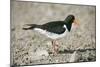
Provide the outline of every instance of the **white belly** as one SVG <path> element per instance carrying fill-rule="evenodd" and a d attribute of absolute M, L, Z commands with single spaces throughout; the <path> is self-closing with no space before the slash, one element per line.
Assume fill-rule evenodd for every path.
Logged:
<path fill-rule="evenodd" d="M 66 31 L 64 33 L 60 34 L 52 33 L 45 30 L 39 29 L 41 28 L 34 28 L 35 31 L 37 31 L 42 34 L 52 39 L 55 39 L 63 37 L 68 33 L 68 32 L 67 28 Z"/>

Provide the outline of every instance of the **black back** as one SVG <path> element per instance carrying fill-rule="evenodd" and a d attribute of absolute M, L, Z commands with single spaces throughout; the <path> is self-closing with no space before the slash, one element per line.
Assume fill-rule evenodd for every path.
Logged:
<path fill-rule="evenodd" d="M 63 22 L 65 21 L 52 21 L 54 22 L 50 22 L 42 25 L 41 28 L 50 32 L 51 32 L 55 33 L 60 34 L 64 33 L 66 29 L 63 27 L 65 23 Z"/>

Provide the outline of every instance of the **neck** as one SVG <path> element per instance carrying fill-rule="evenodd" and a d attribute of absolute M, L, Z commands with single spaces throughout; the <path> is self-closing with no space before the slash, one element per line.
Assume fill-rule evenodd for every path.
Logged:
<path fill-rule="evenodd" d="M 70 32 L 72 25 L 73 20 L 65 19 L 65 21 L 68 31 Z"/>
<path fill-rule="evenodd" d="M 69 32 L 70 32 L 72 25 L 72 23 L 67 23 L 66 25 Z"/>

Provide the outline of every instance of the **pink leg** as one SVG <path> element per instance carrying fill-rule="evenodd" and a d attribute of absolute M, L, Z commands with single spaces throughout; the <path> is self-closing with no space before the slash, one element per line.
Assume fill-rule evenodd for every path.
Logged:
<path fill-rule="evenodd" d="M 58 47 L 59 43 L 55 40 L 52 41 L 53 49 L 53 54 L 56 55 L 57 55 L 59 46 Z"/>

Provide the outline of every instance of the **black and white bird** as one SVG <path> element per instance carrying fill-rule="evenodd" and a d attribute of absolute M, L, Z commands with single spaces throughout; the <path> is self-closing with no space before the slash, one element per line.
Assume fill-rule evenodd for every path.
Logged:
<path fill-rule="evenodd" d="M 39 32 L 39 33 L 44 35 L 51 39 L 52 39 L 52 43 L 54 52 L 52 53 L 57 54 L 58 48 L 58 44 L 56 40 L 63 37 L 69 32 L 73 29 L 72 28 L 79 26 L 79 22 L 76 22 L 76 19 L 74 15 L 68 15 L 65 19 L 64 21 L 54 21 L 46 23 L 42 25 L 32 24 L 25 24 L 29 27 L 24 27 L 23 30 L 34 30 Z"/>

